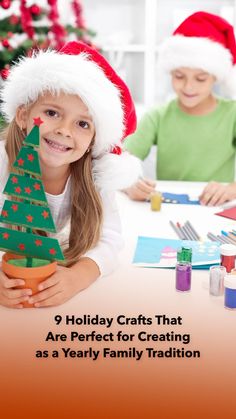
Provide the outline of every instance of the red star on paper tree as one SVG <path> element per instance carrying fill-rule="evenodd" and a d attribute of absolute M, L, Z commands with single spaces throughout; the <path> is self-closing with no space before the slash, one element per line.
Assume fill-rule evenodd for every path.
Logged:
<path fill-rule="evenodd" d="M 18 209 L 18 205 L 17 204 L 13 204 L 11 207 L 14 212 L 16 212 Z"/>
<path fill-rule="evenodd" d="M 52 249 L 49 249 L 49 252 L 51 255 L 55 255 L 56 253 L 55 249 L 54 248 L 50 248 Z"/>
<path fill-rule="evenodd" d="M 5 218 L 8 217 L 8 212 L 5 210 L 3 210 L 1 215 Z"/>
<path fill-rule="evenodd" d="M 42 213 L 43 218 L 45 219 L 49 217 L 49 212 L 44 210 Z"/>
<path fill-rule="evenodd" d="M 3 233 L 2 237 L 4 237 L 2 238 L 7 240 L 9 237 L 9 235 L 6 231 L 5 233 Z"/>
<path fill-rule="evenodd" d="M 20 243 L 18 247 L 19 247 L 19 249 L 23 251 L 24 249 L 25 251 L 25 245 L 22 243 Z"/>
<path fill-rule="evenodd" d="M 33 118 L 34 122 L 34 125 L 39 127 L 43 122 L 40 117 L 36 118 Z"/>
<path fill-rule="evenodd" d="M 28 154 L 28 156 L 27 156 L 29 161 L 32 162 L 33 162 L 34 158 L 33 154 Z"/>
<path fill-rule="evenodd" d="M 18 182 L 18 178 L 15 176 L 14 175 L 11 179 L 11 180 L 13 184 L 17 184 Z"/>
<path fill-rule="evenodd" d="M 41 188 L 40 184 L 39 183 L 35 183 L 33 186 L 35 190 L 40 190 Z"/>
<path fill-rule="evenodd" d="M 18 161 L 18 165 L 21 166 L 25 165 L 24 164 L 24 161 L 21 157 Z"/>
<path fill-rule="evenodd" d="M 31 215 L 27 215 L 29 216 L 26 216 L 28 222 L 32 222 L 33 221 L 33 217 Z"/>
<path fill-rule="evenodd" d="M 30 187 L 26 187 L 24 188 L 25 192 L 26 193 L 30 195 L 32 191 L 31 191 Z"/>
<path fill-rule="evenodd" d="M 42 246 L 42 241 L 38 239 L 35 240 L 35 245 L 38 246 Z"/>
<path fill-rule="evenodd" d="M 21 188 L 20 187 L 16 187 L 15 190 L 16 193 L 20 194 L 21 192 Z"/>

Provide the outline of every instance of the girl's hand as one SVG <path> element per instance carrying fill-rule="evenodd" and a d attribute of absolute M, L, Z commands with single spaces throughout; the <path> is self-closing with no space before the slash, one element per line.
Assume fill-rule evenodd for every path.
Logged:
<path fill-rule="evenodd" d="M 138 201 L 142 201 L 149 200 L 150 198 L 151 193 L 155 191 L 156 182 L 152 180 L 148 179 L 139 179 L 135 184 L 130 187 L 125 189 L 124 192 L 128 195 L 130 199 Z"/>
<path fill-rule="evenodd" d="M 23 308 L 23 307 L 22 303 L 28 300 L 30 295 L 32 295 L 32 293 L 31 289 L 15 289 L 16 286 L 24 285 L 25 281 L 21 279 L 10 279 L 0 270 L 0 305 L 1 305 L 12 308 Z"/>
<path fill-rule="evenodd" d="M 214 182 L 210 182 L 204 189 L 202 193 L 199 198 L 200 202 L 202 205 L 213 206 L 219 206 L 228 201 L 232 200 L 236 198 L 236 183 L 232 183 L 227 185 L 224 185 L 220 183 Z"/>
<path fill-rule="evenodd" d="M 49 278 L 39 284 L 39 293 L 36 294 L 29 298 L 29 303 L 34 305 L 36 307 L 43 307 L 54 306 L 62 304 L 81 291 L 89 286 L 100 274 L 99 270 L 95 262 L 88 258 L 84 258 L 70 268 L 59 266 L 57 267 L 57 271 Z"/>

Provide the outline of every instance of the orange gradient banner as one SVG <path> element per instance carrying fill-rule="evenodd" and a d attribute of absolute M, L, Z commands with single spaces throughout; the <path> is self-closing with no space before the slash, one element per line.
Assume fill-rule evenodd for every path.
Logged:
<path fill-rule="evenodd" d="M 23 418 L 28 419 L 62 419 L 66 418 L 107 419 L 145 418 L 152 419 L 196 419 L 200 418 L 213 419 L 234 417 L 236 408 L 235 389 L 236 367 L 235 368 L 236 336 L 235 329 L 236 313 L 225 309 L 223 305 L 223 297 L 210 297 L 204 283 L 207 279 L 207 272 L 199 272 L 190 293 L 177 293 L 174 288 L 174 283 L 165 272 L 157 275 L 157 269 L 148 270 L 149 279 L 148 286 L 144 283 L 147 270 L 137 270 L 136 283 L 131 284 L 130 277 L 115 275 L 112 284 L 107 277 L 99 281 L 87 290 L 62 306 L 46 309 L 33 309 L 13 310 L 1 307 L 1 382 L 0 387 L 1 401 L 0 414 L 3 419 Z M 167 351 L 170 347 L 187 351 L 200 351 L 200 358 L 186 357 L 148 357 L 148 352 L 159 351 Z M 66 317 L 77 319 L 92 318 L 113 319 L 109 328 L 106 324 L 66 324 Z M 178 334 L 185 337 L 186 341 L 162 341 L 155 338 L 168 333 L 170 337 Z M 88 351 L 100 351 L 96 360 L 86 357 L 78 357 L 77 353 Z M 113 357 L 118 351 L 127 351 L 129 357 Z M 76 334 L 90 335 L 89 341 L 78 340 Z M 36 357 L 37 351 L 47 351 L 48 357 Z M 91 335 L 105 337 L 106 340 L 92 340 Z M 134 335 L 130 341 L 122 340 L 122 336 Z M 103 348 L 109 348 L 107 358 L 103 356 Z M 138 350 L 143 352 L 139 360 L 135 358 Z M 58 351 L 58 357 L 52 358 L 53 351 Z M 155 320 L 157 315 L 166 317 L 160 317 L 160 324 Z M 59 325 L 54 319 L 62 317 Z M 65 351 L 73 356 L 65 357 Z M 118 333 L 121 338 L 118 342 Z"/>

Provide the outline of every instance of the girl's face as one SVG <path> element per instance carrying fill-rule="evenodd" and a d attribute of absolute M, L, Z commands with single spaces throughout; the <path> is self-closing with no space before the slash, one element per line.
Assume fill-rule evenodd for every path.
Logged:
<path fill-rule="evenodd" d="M 198 106 L 204 103 L 212 94 L 212 89 L 214 84 L 216 80 L 214 76 L 200 69 L 194 69 L 182 67 L 176 69 L 171 73 L 172 77 L 172 86 L 174 90 L 177 95 L 180 102 L 184 107 L 189 108 L 193 108 Z"/>
<path fill-rule="evenodd" d="M 19 109 L 16 118 L 17 122 L 21 127 L 26 129 L 28 134 L 33 127 L 33 118 L 40 117 L 43 122 L 40 126 L 40 143 L 39 154 L 42 166 L 50 168 L 68 167 L 70 163 L 79 160 L 89 149 L 92 140 L 95 134 L 95 128 L 86 106 L 78 96 L 64 93 L 54 96 L 49 93 L 45 93 L 32 105 L 29 108 L 23 107 Z"/>

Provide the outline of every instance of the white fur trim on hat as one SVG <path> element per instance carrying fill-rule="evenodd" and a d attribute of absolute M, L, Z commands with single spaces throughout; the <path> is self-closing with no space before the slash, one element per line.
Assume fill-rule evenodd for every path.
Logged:
<path fill-rule="evenodd" d="M 48 50 L 49 51 L 41 51 L 31 57 L 22 58 L 15 66 L 13 66 L 7 79 L 3 84 L 1 95 L 2 102 L 1 109 L 9 123 L 15 116 L 17 108 L 21 105 L 36 101 L 39 95 L 47 91 L 54 93 L 64 92 L 70 94 L 77 94 L 87 106 L 94 123 L 96 132 L 95 141 L 92 152 L 93 157 L 96 157 L 105 151 L 109 151 L 114 145 L 119 145 L 121 139 L 123 134 L 124 126 L 123 120 L 124 116 L 121 102 L 119 89 L 108 79 L 101 68 L 84 53 L 77 55 L 70 55 Z"/>
<path fill-rule="evenodd" d="M 232 57 L 230 51 L 224 47 L 219 43 L 207 38 L 199 37 L 190 37 L 179 35 L 173 35 L 173 36 L 164 41 L 157 51 L 159 51 L 159 55 L 158 59 L 160 68 L 161 68 L 169 72 L 177 68 L 182 67 L 198 68 L 206 71 L 216 77 L 217 81 L 222 82 L 226 81 L 233 66 L 232 63 Z"/>
<path fill-rule="evenodd" d="M 127 152 L 124 152 L 120 155 L 110 153 L 106 153 L 103 157 L 97 159 L 93 159 L 92 162 L 93 167 L 92 170 L 94 182 L 98 189 L 114 190 L 127 188 L 137 181 L 142 174 L 142 168 L 140 160 L 136 157 L 132 155 Z"/>

